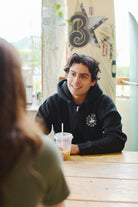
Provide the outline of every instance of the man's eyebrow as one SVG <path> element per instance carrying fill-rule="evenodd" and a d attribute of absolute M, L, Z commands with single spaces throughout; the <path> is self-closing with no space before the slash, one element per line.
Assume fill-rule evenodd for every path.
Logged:
<path fill-rule="evenodd" d="M 89 78 L 89 74 L 85 73 L 79 73 L 77 74 L 88 76 Z M 72 70 L 69 71 L 71 72 L 78 73 L 76 71 Z"/>
<path fill-rule="evenodd" d="M 79 73 L 82 75 L 88 76 L 89 78 L 89 74 L 83 73 Z"/>

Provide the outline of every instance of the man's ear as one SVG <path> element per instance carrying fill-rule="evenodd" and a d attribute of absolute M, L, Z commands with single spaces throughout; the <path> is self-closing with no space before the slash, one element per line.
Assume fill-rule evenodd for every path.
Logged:
<path fill-rule="evenodd" d="M 94 86 L 96 84 L 97 80 L 95 80 L 91 82 L 91 86 Z"/>

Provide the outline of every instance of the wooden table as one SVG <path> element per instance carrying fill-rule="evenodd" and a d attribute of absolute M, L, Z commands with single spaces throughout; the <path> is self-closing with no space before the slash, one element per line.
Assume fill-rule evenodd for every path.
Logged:
<path fill-rule="evenodd" d="M 121 153 L 117 153 L 102 155 L 97 155 L 83 156 L 75 155 L 70 157 L 70 160 L 64 162 L 64 170 L 66 178 L 70 187 L 71 193 L 66 201 L 66 206 L 69 207 L 138 207 L 138 152 L 131 152 L 125 151 Z"/>

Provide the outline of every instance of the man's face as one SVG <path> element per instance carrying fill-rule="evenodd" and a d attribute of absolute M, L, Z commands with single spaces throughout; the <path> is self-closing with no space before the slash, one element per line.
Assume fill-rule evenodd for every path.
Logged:
<path fill-rule="evenodd" d="M 73 64 L 70 68 L 69 72 L 67 76 L 67 82 L 68 88 L 75 102 L 79 104 L 80 103 L 82 103 L 85 99 L 87 95 L 88 91 L 90 88 L 90 87 L 95 85 L 96 81 L 94 81 L 92 82 L 91 74 L 87 66 L 82 64 L 83 63 L 73 63 Z"/>

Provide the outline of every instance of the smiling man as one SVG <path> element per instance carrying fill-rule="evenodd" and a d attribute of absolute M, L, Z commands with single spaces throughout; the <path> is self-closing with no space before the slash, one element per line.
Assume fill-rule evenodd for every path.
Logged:
<path fill-rule="evenodd" d="M 44 124 L 46 134 L 50 133 L 53 125 L 54 132 L 56 133 L 61 131 L 61 124 L 64 123 L 64 131 L 69 132 L 73 134 L 73 138 L 71 148 L 71 154 L 99 154 L 116 152 L 120 152 L 123 150 L 127 137 L 122 131 L 121 117 L 117 110 L 115 105 L 109 96 L 105 95 L 100 88 L 97 82 L 98 78 L 98 73 L 100 70 L 98 61 L 91 57 L 83 54 L 78 54 L 74 53 L 69 59 L 64 69 L 67 79 L 63 80 L 58 83 L 58 92 L 55 94 L 47 98 L 45 102 L 41 105 L 37 113 L 36 120 L 41 120 L 41 124 Z"/>

